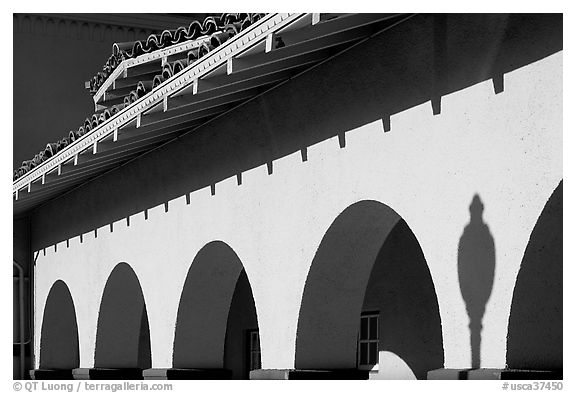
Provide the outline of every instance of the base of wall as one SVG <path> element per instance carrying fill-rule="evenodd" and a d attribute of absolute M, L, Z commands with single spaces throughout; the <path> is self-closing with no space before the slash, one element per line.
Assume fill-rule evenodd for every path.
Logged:
<path fill-rule="evenodd" d="M 166 368 L 152 368 L 143 370 L 142 375 L 144 380 L 224 380 L 231 379 L 232 375 L 232 371 L 227 369 L 206 369 Z"/>
<path fill-rule="evenodd" d="M 73 378 L 72 369 L 57 369 L 59 370 L 51 369 L 33 369 L 28 371 L 31 379 L 36 380 L 71 380 L 75 378 Z"/>
<path fill-rule="evenodd" d="M 530 370 L 508 369 L 490 369 L 440 369 L 429 371 L 427 375 L 427 379 L 432 380 L 559 380 L 563 379 L 563 374 L 562 370 Z"/>
<path fill-rule="evenodd" d="M 283 369 L 259 369 L 257 370 L 250 371 L 250 379 L 253 380 L 363 380 L 368 379 L 369 372 L 364 370 L 350 369 L 320 370 Z"/>
<path fill-rule="evenodd" d="M 77 368 L 72 370 L 72 373 L 75 380 L 139 380 L 143 379 L 142 374 L 142 369 L 136 368 Z"/>

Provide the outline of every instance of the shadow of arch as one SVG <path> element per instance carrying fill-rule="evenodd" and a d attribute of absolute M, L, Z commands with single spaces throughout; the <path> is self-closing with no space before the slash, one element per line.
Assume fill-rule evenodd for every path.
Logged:
<path fill-rule="evenodd" d="M 396 212 L 384 204 L 374 201 L 361 201 L 350 206 L 337 217 L 324 236 L 313 260 L 306 282 L 301 305 L 296 341 L 295 368 L 300 369 L 329 370 L 357 368 L 358 338 L 361 313 L 364 309 L 379 308 L 380 330 L 379 350 L 392 351 L 407 360 L 417 377 L 425 379 L 426 371 L 443 366 L 443 350 L 439 310 L 434 288 L 429 271 L 418 242 L 407 225 Z M 408 253 L 408 259 L 402 257 L 402 253 Z"/>
<path fill-rule="evenodd" d="M 404 220 L 400 219 L 387 236 L 376 258 L 364 297 L 363 312 L 379 311 L 378 329 L 379 333 L 379 377 L 383 376 L 388 379 L 426 379 L 428 371 L 442 367 L 444 362 L 441 323 L 437 298 L 426 260 L 416 237 Z M 392 359 L 390 354 L 394 354 L 397 358 L 395 362 L 389 363 Z M 399 367 L 399 360 L 405 363 L 405 368 Z"/>
<path fill-rule="evenodd" d="M 516 281 L 509 319 L 507 343 L 507 367 L 514 369 L 543 370 L 561 370 L 563 366 L 563 310 L 562 286 L 563 272 L 563 183 L 562 180 L 547 202 L 530 236 Z"/>
<path fill-rule="evenodd" d="M 179 369 L 214 369 L 227 371 L 219 375 L 223 378 L 230 377 L 236 379 L 248 378 L 248 360 L 246 336 L 246 331 L 258 329 L 257 316 L 251 287 L 241 261 L 233 250 L 223 241 L 213 241 L 202 248 L 192 262 L 185 281 L 178 310 L 173 351 L 173 367 Z"/>
<path fill-rule="evenodd" d="M 79 346 L 77 322 L 74 303 L 68 287 L 62 280 L 58 280 L 52 286 L 48 295 L 44 311 L 41 330 L 40 347 L 40 369 L 59 370 L 70 370 L 79 367 Z"/>
<path fill-rule="evenodd" d="M 117 264 L 111 273 L 105 286 L 101 302 L 98 319 L 95 353 L 94 368 L 127 369 L 146 369 L 151 367 L 151 355 L 149 325 L 145 302 L 139 281 L 133 269 L 125 262 Z"/>

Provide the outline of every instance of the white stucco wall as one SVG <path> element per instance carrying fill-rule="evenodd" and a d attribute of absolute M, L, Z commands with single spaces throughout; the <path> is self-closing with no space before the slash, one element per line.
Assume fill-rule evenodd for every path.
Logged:
<path fill-rule="evenodd" d="M 308 161 L 302 162 L 299 151 L 274 162 L 273 174 L 269 176 L 265 165 L 243 173 L 240 187 L 233 177 L 217 184 L 215 197 L 207 187 L 191 194 L 189 206 L 184 196 L 170 202 L 167 214 L 162 204 L 150 210 L 146 221 L 143 212 L 131 217 L 129 228 L 124 220 L 114 223 L 113 234 L 108 226 L 83 236 L 82 245 L 78 237 L 71 239 L 69 249 L 64 242 L 46 249 L 46 256 L 40 251 L 35 270 L 35 365 L 39 365 L 39 344 L 44 305 L 52 283 L 60 278 L 67 283 L 74 300 L 78 322 L 81 367 L 93 367 L 96 327 L 101 296 L 109 274 L 118 262 L 127 262 L 135 271 L 142 286 L 149 317 L 153 367 L 171 367 L 176 313 L 186 274 L 196 253 L 209 241 L 222 240 L 233 248 L 244 265 L 253 290 L 260 328 L 263 368 L 293 368 L 295 340 L 300 302 L 308 270 L 322 237 L 336 216 L 355 201 L 374 199 L 391 207 L 407 222 L 421 244 L 437 293 L 442 323 L 446 368 L 470 367 L 468 318 L 459 288 L 457 269 L 458 242 L 469 219 L 468 206 L 476 192 L 484 202 L 484 218 L 494 238 L 496 254 L 495 284 L 483 320 L 481 367 L 505 367 L 507 324 L 515 281 L 529 236 L 543 207 L 562 177 L 562 52 L 505 75 L 504 92 L 496 95 L 490 80 L 442 98 L 442 114 L 434 116 L 429 102 L 391 117 L 391 132 L 384 133 L 381 121 L 373 122 L 346 133 L 346 147 L 341 149 L 335 137 L 308 148 Z"/>

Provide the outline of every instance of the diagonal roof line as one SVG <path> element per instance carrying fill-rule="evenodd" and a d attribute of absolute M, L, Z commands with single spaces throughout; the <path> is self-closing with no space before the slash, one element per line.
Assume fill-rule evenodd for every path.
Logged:
<path fill-rule="evenodd" d="M 197 48 L 201 46 L 205 42 L 210 41 L 210 36 L 206 36 L 191 40 L 149 53 L 144 54 L 137 57 L 123 60 L 100 87 L 93 97 L 94 102 L 97 110 L 98 102 L 109 88 L 121 74 L 122 74 L 129 68 L 156 60 L 159 60 L 165 57 Z"/>
<path fill-rule="evenodd" d="M 185 87 L 192 84 L 204 75 L 225 64 L 229 59 L 261 42 L 265 41 L 266 37 L 299 19 L 306 15 L 302 13 L 274 13 L 264 17 L 208 54 L 158 86 L 153 90 L 130 105 L 126 107 L 91 131 L 72 143 L 13 183 L 13 192 L 17 200 L 19 191 L 48 173 L 57 170 L 63 164 L 71 160 L 76 160 L 79 154 L 92 147 L 99 141 L 109 136 L 128 123 L 132 122 L 144 111 L 155 105 L 162 103 L 165 98 Z"/>
<path fill-rule="evenodd" d="M 215 47 L 219 46 L 224 41 L 246 29 L 266 15 L 265 13 L 223 13 L 218 16 L 209 14 L 202 20 L 193 20 L 172 30 L 168 28 L 164 28 L 161 33 L 153 33 L 144 39 L 128 42 L 120 42 L 114 43 L 112 53 L 106 62 L 101 71 L 96 73 L 85 85 L 92 95 L 98 90 L 116 68 L 120 62 L 128 58 L 134 58 L 140 55 L 154 52 L 160 49 L 166 49 L 184 41 L 190 42 L 199 38 L 211 38 L 201 46 L 208 52 Z M 210 45 L 210 40 L 219 43 Z"/>

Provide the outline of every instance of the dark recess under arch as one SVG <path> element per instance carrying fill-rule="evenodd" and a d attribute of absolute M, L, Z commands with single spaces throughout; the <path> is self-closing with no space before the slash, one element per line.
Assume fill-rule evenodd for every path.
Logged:
<path fill-rule="evenodd" d="M 337 217 L 324 236 L 314 258 L 306 282 L 300 312 L 296 341 L 295 366 L 297 370 L 324 370 L 339 371 L 324 377 L 345 378 L 362 378 L 362 374 L 354 371 L 357 367 L 357 341 L 360 318 L 363 307 L 380 306 L 382 324 L 392 329 L 380 342 L 380 350 L 393 351 L 409 363 L 419 378 L 425 377 L 426 371 L 443 365 L 443 349 L 438 305 L 432 280 L 422 252 L 414 235 L 398 214 L 386 205 L 375 201 L 361 201 L 350 206 Z M 423 307 L 414 314 L 410 307 Z M 402 256 L 403 251 L 411 258 L 405 261 Z M 421 346 L 415 344 L 410 340 L 422 340 Z M 312 378 L 321 377 L 316 373 L 310 374 Z M 391 340 L 392 336 L 397 339 L 395 344 Z M 389 291 L 383 297 L 381 291 Z M 406 268 L 402 263 L 408 264 L 411 268 Z M 399 282 L 391 282 L 390 278 Z"/>
<path fill-rule="evenodd" d="M 247 329 L 258 329 L 258 322 L 252 292 L 248 278 L 240 260 L 234 251 L 223 241 L 214 241 L 205 245 L 195 257 L 188 272 L 181 296 L 175 330 L 173 357 L 173 370 L 168 372 L 176 378 L 180 375 L 190 379 L 222 379 L 231 378 L 238 379 L 247 377 L 244 334 Z"/>
<path fill-rule="evenodd" d="M 509 369 L 539 370 L 547 370 L 562 374 L 563 362 L 563 257 L 563 182 L 560 183 L 546 204 L 533 230 L 525 252 L 517 278 L 512 301 L 508 329 L 506 361 Z"/>
<path fill-rule="evenodd" d="M 53 285 L 49 292 L 44 310 L 40 341 L 40 370 L 34 370 L 34 379 L 72 379 L 72 369 L 79 367 L 79 344 L 77 322 L 74 303 L 68 287 L 62 280 L 58 280 Z"/>
<path fill-rule="evenodd" d="M 145 302 L 140 284 L 136 275 L 130 266 L 125 263 L 119 263 L 112 271 L 105 286 L 99 312 L 95 352 L 94 369 L 90 373 L 91 379 L 142 379 L 142 369 L 147 369 L 151 367 L 151 355 L 149 325 Z M 103 369 L 117 370 L 108 372 Z"/>

